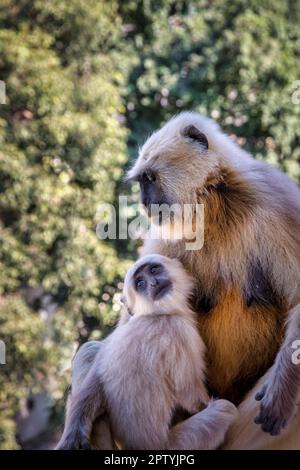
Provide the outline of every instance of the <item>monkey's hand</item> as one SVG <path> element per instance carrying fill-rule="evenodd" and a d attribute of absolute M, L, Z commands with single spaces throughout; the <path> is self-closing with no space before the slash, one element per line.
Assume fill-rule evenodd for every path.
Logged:
<path fill-rule="evenodd" d="M 64 433 L 55 450 L 90 450 L 91 448 L 89 436 L 84 430 L 82 426 L 80 428 L 79 426 L 66 434 Z"/>
<path fill-rule="evenodd" d="M 258 415 L 255 419 L 255 423 L 262 426 L 260 427 L 264 432 L 269 433 L 273 436 L 279 435 L 282 429 L 284 429 L 294 414 L 296 409 L 296 400 L 293 394 L 289 394 L 288 386 L 286 382 L 280 380 L 276 374 L 276 370 L 273 371 L 268 381 L 256 395 L 255 399 L 260 402 L 260 411 Z"/>

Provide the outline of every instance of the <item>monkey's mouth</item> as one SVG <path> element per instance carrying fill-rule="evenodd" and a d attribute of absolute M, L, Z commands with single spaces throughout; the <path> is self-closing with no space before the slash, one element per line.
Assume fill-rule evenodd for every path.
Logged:
<path fill-rule="evenodd" d="M 169 210 L 170 203 L 164 200 L 150 204 L 143 204 L 144 209 L 151 222 L 159 226 L 169 224 L 173 224 L 175 220 L 175 217 L 173 212 Z"/>
<path fill-rule="evenodd" d="M 160 299 L 170 292 L 172 288 L 172 283 L 171 281 L 167 281 L 159 285 L 153 289 L 152 296 L 154 300 L 158 300 Z"/>

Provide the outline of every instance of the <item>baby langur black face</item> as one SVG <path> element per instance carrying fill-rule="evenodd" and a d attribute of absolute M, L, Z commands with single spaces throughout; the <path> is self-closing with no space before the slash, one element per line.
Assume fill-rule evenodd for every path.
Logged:
<path fill-rule="evenodd" d="M 147 297 L 152 300 L 158 300 L 164 297 L 172 288 L 172 283 L 170 279 L 167 271 L 163 265 L 159 263 L 146 263 L 138 268 L 134 274 L 133 280 L 135 289 L 138 293 Z"/>

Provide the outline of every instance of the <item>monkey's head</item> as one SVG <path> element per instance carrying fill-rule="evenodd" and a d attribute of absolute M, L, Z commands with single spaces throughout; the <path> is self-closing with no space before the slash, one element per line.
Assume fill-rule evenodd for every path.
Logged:
<path fill-rule="evenodd" d="M 173 259 L 160 255 L 146 255 L 138 260 L 129 270 L 125 278 L 122 300 L 126 308 L 131 315 L 137 315 L 157 313 L 174 313 L 188 310 L 188 298 L 191 293 L 193 286 L 193 281 L 182 265 L 177 259 Z"/>
<path fill-rule="evenodd" d="M 210 181 L 217 181 L 223 166 L 230 165 L 240 165 L 241 159 L 247 162 L 251 157 L 225 135 L 222 132 L 215 122 L 197 113 L 189 112 L 183 112 L 170 120 L 159 130 L 150 136 L 141 149 L 137 161 L 128 173 L 128 179 L 138 181 L 140 185 L 142 204 L 150 211 L 150 206 L 154 204 L 166 204 L 170 206 L 177 204 L 182 207 L 186 204 L 193 205 L 199 203 L 199 194 L 204 193 Z"/>

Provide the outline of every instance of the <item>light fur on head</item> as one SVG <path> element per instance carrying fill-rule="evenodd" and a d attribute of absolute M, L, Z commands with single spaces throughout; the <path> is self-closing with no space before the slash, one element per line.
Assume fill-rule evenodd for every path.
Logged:
<path fill-rule="evenodd" d="M 133 166 L 128 173 L 128 178 L 133 179 L 143 172 L 152 169 L 157 170 L 162 180 L 162 185 L 171 183 L 174 187 L 174 182 L 172 178 L 168 179 L 168 171 L 172 177 L 172 166 L 182 165 L 182 178 L 178 183 L 183 189 L 187 181 L 189 190 L 194 180 L 196 189 L 206 181 L 207 175 L 224 162 L 229 163 L 237 167 L 244 166 L 249 160 L 251 163 L 251 156 L 237 145 L 226 135 L 222 131 L 216 122 L 204 116 L 194 112 L 182 112 L 171 119 L 160 129 L 152 134 L 146 141 L 140 150 L 138 158 Z M 189 126 L 194 126 L 202 132 L 206 137 L 208 141 L 208 149 L 204 149 L 196 142 L 192 142 L 190 138 L 184 136 L 184 130 Z M 172 188 L 168 187 L 168 195 Z M 184 164 L 188 162 L 188 167 Z M 177 196 L 173 201 L 177 201 Z"/>
<path fill-rule="evenodd" d="M 199 220 L 197 206 L 203 202 L 201 198 L 209 185 L 221 181 L 223 169 L 228 168 L 245 171 L 252 164 L 252 158 L 226 135 L 222 131 L 217 123 L 206 117 L 194 112 L 183 112 L 169 120 L 161 129 L 153 133 L 146 141 L 139 153 L 138 159 L 128 173 L 128 177 L 133 180 L 148 172 L 152 172 L 157 175 L 158 183 L 165 205 L 171 207 L 172 218 L 165 216 L 158 226 L 156 218 L 151 216 L 153 238 L 167 238 L 173 241 L 178 239 L 191 240 L 194 236 L 202 241 L 203 223 L 202 217 Z M 188 136 L 185 131 L 192 126 L 205 136 L 208 143 L 208 148 L 195 139 Z M 186 212 L 188 206 L 192 209 Z"/>

